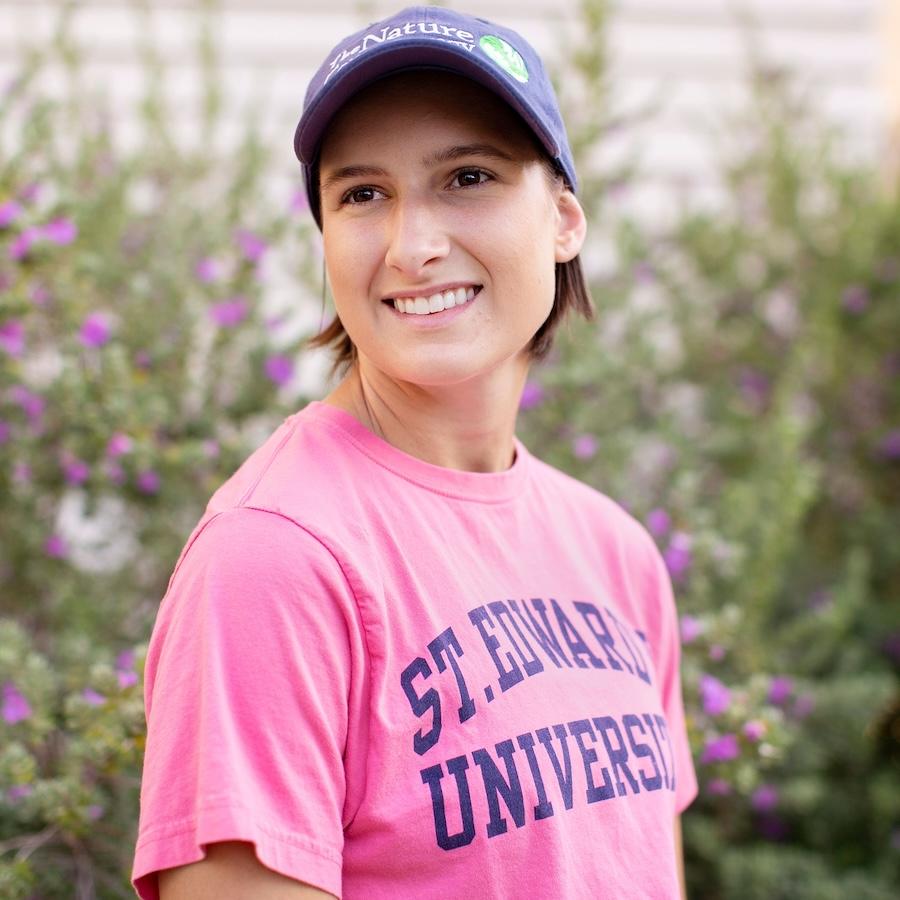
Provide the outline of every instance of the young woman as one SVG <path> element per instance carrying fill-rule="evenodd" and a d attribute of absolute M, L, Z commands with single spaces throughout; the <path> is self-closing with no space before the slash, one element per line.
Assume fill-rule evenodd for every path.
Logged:
<path fill-rule="evenodd" d="M 650 536 L 613 501 L 534 458 L 515 436 L 516 413 L 530 366 L 548 351 L 554 330 L 569 310 L 592 314 L 578 258 L 586 228 L 568 142 L 550 83 L 532 47 L 507 28 L 449 10 L 416 6 L 341 40 L 311 83 L 295 141 L 324 248 L 337 317 L 317 343 L 332 346 L 345 375 L 333 392 L 288 419 L 214 496 L 177 565 L 153 633 L 146 668 L 148 735 L 134 880 L 142 898 L 494 898 L 672 898 L 680 895 L 680 814 L 697 792 L 682 711 L 676 617 L 668 575 Z"/>

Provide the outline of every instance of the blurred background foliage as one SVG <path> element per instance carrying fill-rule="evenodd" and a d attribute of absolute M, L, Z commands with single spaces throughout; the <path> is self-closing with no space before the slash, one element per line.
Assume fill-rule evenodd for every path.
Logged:
<path fill-rule="evenodd" d="M 637 160 L 617 170 L 588 165 L 589 151 L 615 127 L 604 48 L 605 3 L 584 0 L 581 41 L 556 73 L 582 175 L 591 234 L 615 248 L 614 262 L 592 276 L 598 321 L 562 332 L 549 361 L 534 369 L 522 400 L 519 434 L 533 452 L 622 502 L 655 535 L 673 578 L 682 616 L 684 690 L 701 794 L 684 818 L 689 895 L 698 900 L 893 898 L 900 884 L 900 417 L 900 193 L 870 164 L 849 161 L 810 100 L 779 72 L 751 65 L 747 107 L 722 123 L 722 205 L 714 210 L 685 207 L 664 227 L 650 228 L 608 203 L 641 176 Z M 212 492 L 279 421 L 311 399 L 297 385 L 307 327 L 296 317 L 301 306 L 317 320 L 322 251 L 297 178 L 290 195 L 271 199 L 265 178 L 279 149 L 264 145 L 250 115 L 242 141 L 231 150 L 185 149 L 172 135 L 162 68 L 152 44 L 142 48 L 147 75 L 139 149 L 121 149 L 107 101 L 85 78 L 64 14 L 52 46 L 23 49 L 19 75 L 0 93 L 0 898 L 128 898 L 144 727 L 140 678 L 146 639 L 178 552 Z M 215 12 L 198 17 L 197 48 L 204 80 L 202 128 L 214 136 L 225 112 L 216 79 Z M 39 87 L 42 69 L 64 61 L 69 88 L 57 97 Z M 293 286 L 288 305 L 273 287 L 276 270 Z"/>

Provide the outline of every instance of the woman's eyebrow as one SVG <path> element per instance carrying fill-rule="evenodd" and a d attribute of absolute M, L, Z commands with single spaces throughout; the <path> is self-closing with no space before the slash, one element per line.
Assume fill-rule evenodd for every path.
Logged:
<path fill-rule="evenodd" d="M 470 143 L 472 144 L 455 145 L 439 150 L 422 158 L 422 165 L 427 168 L 464 157 L 478 156 L 511 162 L 515 161 L 515 156 L 493 145 L 486 143 Z M 321 190 L 325 192 L 336 183 L 344 180 L 363 177 L 379 177 L 387 174 L 385 170 L 376 166 L 355 164 L 342 167 L 328 174 L 321 182 Z"/>
<path fill-rule="evenodd" d="M 349 165 L 337 169 L 322 180 L 320 186 L 320 190 L 324 193 L 333 185 L 341 181 L 349 179 L 374 176 L 374 177 L 383 176 L 387 174 L 385 170 L 379 167 L 363 165 Z"/>
<path fill-rule="evenodd" d="M 515 161 L 515 156 L 491 144 L 485 143 L 472 143 L 461 145 L 455 145 L 438 151 L 422 159 L 423 166 L 430 167 L 438 164 L 468 156 L 480 156 L 507 161 Z"/>

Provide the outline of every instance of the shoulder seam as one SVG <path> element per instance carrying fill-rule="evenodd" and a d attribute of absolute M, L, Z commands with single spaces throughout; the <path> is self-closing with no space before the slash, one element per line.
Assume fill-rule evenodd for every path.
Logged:
<path fill-rule="evenodd" d="M 213 521 L 229 513 L 238 513 L 244 511 L 251 511 L 266 514 L 284 520 L 306 534 L 328 554 L 339 570 L 351 597 L 353 606 L 362 640 L 367 668 L 371 670 L 373 657 L 368 626 L 362 611 L 358 593 L 339 555 L 308 527 L 290 516 L 275 510 L 249 505 L 242 505 L 223 510 L 214 514 L 198 528 L 184 549 L 170 578 L 166 597 L 171 589 L 171 585 L 194 543 Z M 351 678 L 353 673 L 351 668 Z"/>
<path fill-rule="evenodd" d="M 293 434 L 296 428 L 296 420 L 293 416 L 294 419 L 277 445 L 271 452 L 268 459 L 258 472 L 256 477 L 237 502 L 236 506 L 241 507 L 245 505 L 276 458 L 288 440 Z"/>

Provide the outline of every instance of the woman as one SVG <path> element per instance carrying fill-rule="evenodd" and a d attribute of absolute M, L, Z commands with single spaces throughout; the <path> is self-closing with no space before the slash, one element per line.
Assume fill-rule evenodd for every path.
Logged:
<path fill-rule="evenodd" d="M 586 229 L 568 143 L 551 86 L 534 49 L 508 29 L 449 10 L 411 7 L 340 42 L 311 83 L 294 140 L 323 244 L 338 318 L 316 341 L 334 347 L 345 374 L 334 392 L 288 419 L 215 495 L 179 560 L 154 630 L 146 668 L 148 738 L 134 879 L 145 898 L 463 897 L 669 898 L 679 896 L 680 815 L 697 792 L 681 707 L 675 610 L 665 569 L 650 537 L 613 501 L 533 458 L 513 433 L 529 365 L 544 354 L 566 310 L 592 313 L 578 259 Z"/>

